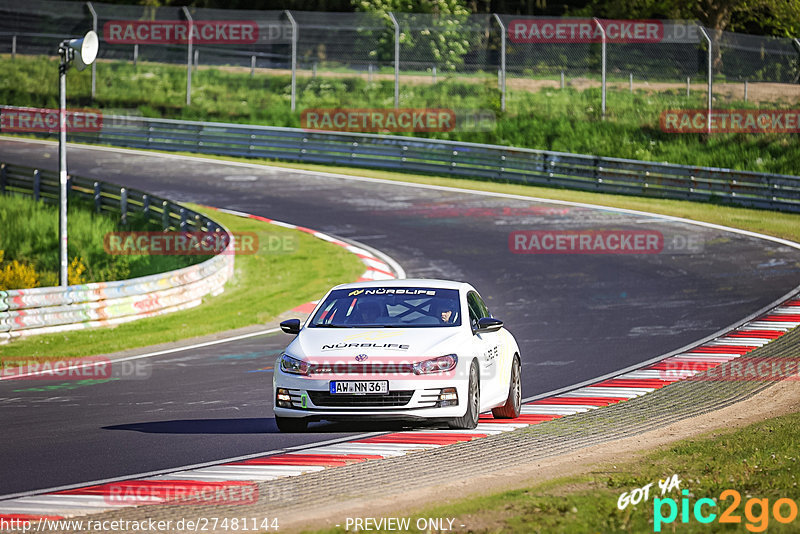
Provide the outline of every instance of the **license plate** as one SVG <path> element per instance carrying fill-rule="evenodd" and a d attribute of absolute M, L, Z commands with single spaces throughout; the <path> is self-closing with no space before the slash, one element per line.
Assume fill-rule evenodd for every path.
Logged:
<path fill-rule="evenodd" d="M 388 381 L 330 381 L 330 394 L 344 394 L 355 395 L 378 394 L 388 394 L 389 390 Z"/>

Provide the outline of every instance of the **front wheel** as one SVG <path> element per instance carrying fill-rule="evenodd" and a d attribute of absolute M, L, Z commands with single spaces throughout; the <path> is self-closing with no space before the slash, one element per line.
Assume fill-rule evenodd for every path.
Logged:
<path fill-rule="evenodd" d="M 477 426 L 480 412 L 480 386 L 477 362 L 473 361 L 470 367 L 468 386 L 468 392 L 466 401 L 467 408 L 464 416 L 453 419 L 449 424 L 450 427 L 456 429 L 473 429 Z"/>
<path fill-rule="evenodd" d="M 307 431 L 308 421 L 304 418 L 290 418 L 275 416 L 275 422 L 280 432 L 285 433 L 301 433 Z"/>
<path fill-rule="evenodd" d="M 511 419 L 519 417 L 521 410 L 521 392 L 520 365 L 519 358 L 515 355 L 512 365 L 508 396 L 506 402 L 503 406 L 492 409 L 493 416 L 498 419 Z"/>

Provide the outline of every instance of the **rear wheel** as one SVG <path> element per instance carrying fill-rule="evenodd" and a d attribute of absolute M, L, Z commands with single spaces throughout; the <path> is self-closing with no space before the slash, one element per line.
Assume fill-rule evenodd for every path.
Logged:
<path fill-rule="evenodd" d="M 516 418 L 520 415 L 521 407 L 521 392 L 520 365 L 519 358 L 515 355 L 512 365 L 508 396 L 506 402 L 503 406 L 493 409 L 492 413 L 495 418 L 502 419 L 509 419 Z"/>
<path fill-rule="evenodd" d="M 275 416 L 275 421 L 279 430 L 284 433 L 301 433 L 307 431 L 308 421 L 304 418 L 290 418 Z"/>
<path fill-rule="evenodd" d="M 464 416 L 456 418 L 450 421 L 449 426 L 455 429 L 473 429 L 477 426 L 480 410 L 480 387 L 477 362 L 473 361 L 470 367 L 468 386 L 468 391 L 466 400 L 467 408 Z"/>

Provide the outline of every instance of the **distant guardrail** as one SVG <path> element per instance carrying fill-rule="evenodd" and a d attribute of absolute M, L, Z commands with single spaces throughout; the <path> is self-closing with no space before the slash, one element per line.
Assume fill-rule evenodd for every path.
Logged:
<path fill-rule="evenodd" d="M 229 239 L 228 247 L 221 253 L 201 263 L 177 270 L 127 280 L 75 285 L 64 287 L 46 287 L 0 291 L 0 343 L 14 338 L 122 323 L 184 309 L 199 305 L 203 296 L 219 294 L 232 274 L 234 264 L 233 239 Z M 226 229 L 208 217 L 168 200 L 142 192 L 72 175 L 68 187 L 70 195 L 92 200 L 96 211 L 118 214 L 124 224 L 132 214 L 139 214 L 161 225 L 164 230 L 230 233 Z M 0 194 L 23 194 L 45 202 L 58 202 L 59 181 L 56 173 L 0 162 Z"/>
<path fill-rule="evenodd" d="M 671 164 L 501 146 L 402 136 L 316 131 L 289 128 L 104 115 L 102 128 L 95 132 L 75 132 L 68 135 L 71 141 L 135 148 L 247 157 L 383 169 L 516 182 L 545 186 L 662 198 L 714 202 L 766 209 L 800 212 L 800 177 L 716 168 Z"/>

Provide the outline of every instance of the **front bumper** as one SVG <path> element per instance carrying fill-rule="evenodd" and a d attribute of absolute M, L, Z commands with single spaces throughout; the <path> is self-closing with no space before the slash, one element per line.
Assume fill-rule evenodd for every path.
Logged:
<path fill-rule="evenodd" d="M 389 380 L 389 395 L 335 395 L 329 393 L 330 380 L 354 380 L 348 376 L 334 375 L 308 377 L 284 373 L 278 369 L 274 375 L 273 398 L 275 402 L 274 412 L 276 416 L 297 418 L 302 417 L 314 420 L 357 420 L 364 419 L 403 420 L 448 419 L 463 416 L 466 410 L 467 382 L 450 377 L 442 378 L 431 376 L 402 378 L 381 376 L 359 377 L 355 380 Z M 455 387 L 457 399 L 443 402 L 441 398 L 443 390 Z M 289 402 L 277 398 L 278 389 L 291 398 Z"/>

